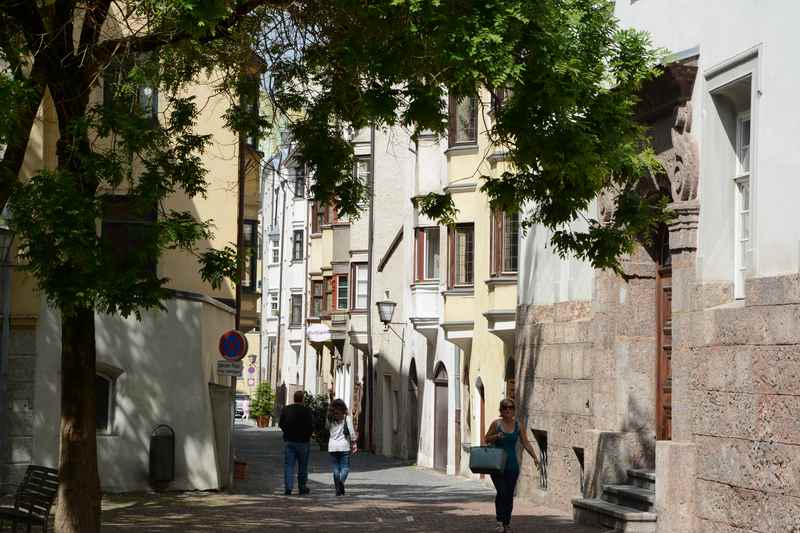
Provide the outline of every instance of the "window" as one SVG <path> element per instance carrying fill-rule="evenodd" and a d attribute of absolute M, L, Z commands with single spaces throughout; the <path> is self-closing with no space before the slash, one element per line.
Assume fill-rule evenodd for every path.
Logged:
<path fill-rule="evenodd" d="M 278 293 L 270 293 L 270 312 L 272 317 L 277 317 L 279 312 L 278 305 Z"/>
<path fill-rule="evenodd" d="M 740 114 L 737 118 L 736 145 L 736 174 L 734 182 L 735 190 L 735 261 L 734 297 L 738 299 L 745 297 L 745 281 L 752 251 L 750 239 L 751 229 L 750 202 L 750 140 L 751 136 L 750 127 L 751 123 L 749 112 Z"/>
<path fill-rule="evenodd" d="M 323 281 L 312 281 L 311 317 L 320 317 L 323 312 L 324 285 Z"/>
<path fill-rule="evenodd" d="M 353 308 L 363 310 L 367 308 L 368 276 L 367 264 L 363 263 L 354 264 L 353 269 L 354 289 Z"/>
<path fill-rule="evenodd" d="M 333 306 L 333 281 L 332 277 L 325 277 L 323 283 L 323 305 L 322 309 L 324 314 L 329 314 Z"/>
<path fill-rule="evenodd" d="M 292 261 L 303 261 L 303 230 L 294 230 L 293 235 Z"/>
<path fill-rule="evenodd" d="M 312 226 L 311 233 L 315 235 L 321 233 L 321 228 L 324 224 L 324 220 L 325 216 L 324 210 L 320 208 L 319 202 L 315 201 L 312 205 L 312 216 L 311 214 Z"/>
<path fill-rule="evenodd" d="M 305 198 L 305 166 L 299 166 L 295 168 L 294 193 L 294 198 Z"/>
<path fill-rule="evenodd" d="M 518 247 L 519 225 L 519 213 L 509 214 L 500 211 L 496 211 L 492 213 L 491 252 L 491 271 L 492 275 L 497 275 L 503 273 L 516 273 L 518 270 Z"/>
<path fill-rule="evenodd" d="M 298 326 L 302 325 L 302 294 L 292 294 L 291 297 L 290 320 L 289 323 L 290 326 Z"/>
<path fill-rule="evenodd" d="M 340 274 L 335 277 L 336 295 L 336 309 L 341 310 L 347 310 L 349 306 L 349 295 L 348 274 Z"/>
<path fill-rule="evenodd" d="M 472 144 L 477 143 L 477 98 L 473 96 L 469 96 L 458 99 L 454 96 L 450 96 L 449 101 L 449 141 L 450 145 L 464 144 Z"/>
<path fill-rule="evenodd" d="M 245 220 L 243 226 L 243 254 L 246 258 L 241 277 L 242 288 L 252 291 L 256 289 L 257 283 L 257 276 L 258 222 L 254 220 Z"/>
<path fill-rule="evenodd" d="M 240 87 L 240 104 L 243 111 L 248 115 L 248 121 L 252 121 L 252 125 L 244 134 L 244 142 L 251 147 L 257 149 L 259 140 L 260 133 L 257 124 L 260 118 L 259 101 L 259 91 L 260 79 L 256 76 L 247 76 L 242 79 L 242 83 Z"/>
<path fill-rule="evenodd" d="M 272 239 L 270 244 L 271 248 L 271 263 L 275 264 L 279 263 L 280 259 L 279 239 Z"/>
<path fill-rule="evenodd" d="M 102 374 L 96 374 L 95 380 L 96 394 L 96 432 L 108 434 L 112 432 L 112 426 L 114 383 L 112 379 Z"/>
<path fill-rule="evenodd" d="M 368 199 L 371 192 L 372 183 L 371 182 L 371 159 L 368 155 L 367 157 L 359 157 L 356 159 L 355 170 L 355 178 L 368 187 L 367 193 L 363 199 L 361 207 L 366 207 L 368 203 Z"/>
<path fill-rule="evenodd" d="M 506 100 L 511 97 L 512 93 L 511 89 L 507 87 L 502 87 L 492 91 L 491 96 L 491 110 L 495 113 L 498 109 L 502 108 Z"/>
<path fill-rule="evenodd" d="M 440 231 L 438 227 L 432 227 L 430 228 L 417 228 L 416 243 L 416 278 L 418 281 L 429 280 L 435 280 L 439 278 L 440 262 Z"/>
<path fill-rule="evenodd" d="M 156 215 L 155 209 L 148 209 L 135 204 L 131 197 L 120 195 L 108 195 L 103 198 L 103 217 L 101 233 L 105 251 L 108 255 L 108 263 L 118 271 L 132 273 L 140 277 L 148 277 L 155 275 L 158 251 L 154 226 Z"/>
<path fill-rule="evenodd" d="M 451 227 L 450 234 L 450 255 L 449 259 L 450 275 L 450 287 L 467 286 L 471 286 L 474 282 L 474 224 L 469 224 L 459 224 Z"/>
<path fill-rule="evenodd" d="M 144 84 L 134 88 L 129 83 L 133 60 L 129 59 L 117 62 L 106 69 L 103 76 L 103 101 L 105 106 L 124 106 L 126 111 L 136 110 L 153 121 L 157 121 L 158 109 L 158 92 L 157 87 L 149 84 Z"/>

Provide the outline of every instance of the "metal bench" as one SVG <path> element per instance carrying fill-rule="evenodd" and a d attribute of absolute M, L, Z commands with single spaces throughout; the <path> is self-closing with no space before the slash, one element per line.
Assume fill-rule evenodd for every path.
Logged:
<path fill-rule="evenodd" d="M 25 530 L 30 533 L 32 526 L 39 526 L 43 533 L 47 531 L 49 517 L 51 508 L 57 494 L 59 481 L 57 470 L 40 466 L 31 465 L 27 469 L 24 477 L 16 492 L 13 507 L 0 507 L 0 531 L 7 522 L 11 527 L 11 532 L 16 532 L 19 525 L 26 526 Z"/>

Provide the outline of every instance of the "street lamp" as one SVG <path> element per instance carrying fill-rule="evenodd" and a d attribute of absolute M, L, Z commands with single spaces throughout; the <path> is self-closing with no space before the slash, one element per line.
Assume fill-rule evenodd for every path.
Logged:
<path fill-rule="evenodd" d="M 2 337 L 0 337 L 0 429 L 0 464 L 4 464 L 10 459 L 8 441 L 10 432 L 8 390 L 9 361 L 10 313 L 10 253 L 14 236 L 8 224 L 11 217 L 10 209 L 6 206 L 0 215 L 0 255 L 2 274 L 0 279 L 2 294 Z"/>
<path fill-rule="evenodd" d="M 389 329 L 393 316 L 396 306 L 396 302 L 389 300 L 385 300 L 376 302 L 378 310 L 380 321 L 384 324 L 385 330 Z"/>

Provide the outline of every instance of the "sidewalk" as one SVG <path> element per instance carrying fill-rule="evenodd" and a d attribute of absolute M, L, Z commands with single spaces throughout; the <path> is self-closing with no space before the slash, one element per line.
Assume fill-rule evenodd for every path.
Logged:
<path fill-rule="evenodd" d="M 327 454 L 316 450 L 312 452 L 309 482 L 311 494 L 307 496 L 284 496 L 282 476 L 283 461 L 280 431 L 238 426 L 235 439 L 238 456 L 248 462 L 248 480 L 238 482 L 231 493 L 187 493 L 160 495 L 110 496 L 103 501 L 103 532 L 217 531 L 265 531 L 310 532 L 346 531 L 357 532 L 391 531 L 432 533 L 494 531 L 494 489 L 485 482 L 453 477 L 388 458 L 361 453 L 354 457 L 345 497 L 335 497 Z M 598 529 L 574 525 L 570 516 L 524 503 L 518 499 L 515 503 L 513 524 L 517 533 L 600 533 Z"/>

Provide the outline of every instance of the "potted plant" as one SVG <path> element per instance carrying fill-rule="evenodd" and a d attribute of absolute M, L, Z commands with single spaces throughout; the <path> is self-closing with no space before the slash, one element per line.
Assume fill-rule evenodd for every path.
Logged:
<path fill-rule="evenodd" d="M 327 450 L 328 443 L 330 435 L 327 426 L 327 422 L 329 403 L 329 399 L 327 395 L 321 394 L 315 397 L 306 392 L 304 396 L 304 405 L 308 407 L 312 410 L 313 418 L 313 432 L 312 437 L 319 446 L 322 451 Z"/>
<path fill-rule="evenodd" d="M 260 429 L 269 425 L 269 417 L 272 412 L 274 401 L 274 395 L 270 385 L 268 382 L 263 382 L 258 385 L 250 406 L 250 412 L 251 416 L 256 418 L 257 424 Z"/>

